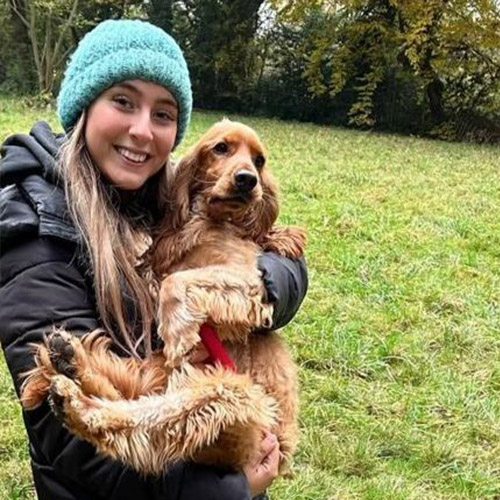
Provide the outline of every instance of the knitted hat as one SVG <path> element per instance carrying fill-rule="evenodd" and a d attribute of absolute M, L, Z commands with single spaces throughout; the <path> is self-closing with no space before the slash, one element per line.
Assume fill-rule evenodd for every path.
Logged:
<path fill-rule="evenodd" d="M 115 84 L 130 79 L 140 79 L 159 84 L 167 88 L 177 102 L 178 108 L 177 134 L 174 147 L 182 140 L 189 122 L 192 108 L 191 84 L 187 65 L 181 50 L 173 38 L 159 28 L 149 23 L 136 20 L 109 20 L 101 23 L 83 37 L 68 63 L 58 97 L 58 113 L 64 128 L 67 132 L 76 123 L 82 112 L 105 90 Z"/>

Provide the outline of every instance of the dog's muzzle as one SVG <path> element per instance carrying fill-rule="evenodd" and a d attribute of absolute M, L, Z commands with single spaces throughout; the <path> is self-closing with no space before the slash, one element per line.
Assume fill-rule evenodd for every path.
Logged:
<path fill-rule="evenodd" d="M 248 170 L 242 169 L 237 171 L 234 175 L 234 180 L 237 191 L 241 194 L 246 194 L 251 193 L 258 183 L 258 179 L 256 175 L 252 172 Z"/>

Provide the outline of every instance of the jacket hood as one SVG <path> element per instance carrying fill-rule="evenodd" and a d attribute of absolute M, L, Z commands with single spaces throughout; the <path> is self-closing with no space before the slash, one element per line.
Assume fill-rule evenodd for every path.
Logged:
<path fill-rule="evenodd" d="M 56 167 L 56 158 L 64 137 L 63 135 L 54 135 L 48 123 L 40 122 L 34 126 L 29 135 L 19 134 L 9 137 L 4 143 L 1 149 L 2 158 L 0 164 L 0 247 L 4 250 L 20 241 L 39 236 L 52 236 L 74 242 L 78 241 L 78 236 L 68 213 L 64 191 L 59 185 Z"/>
<path fill-rule="evenodd" d="M 20 181 L 28 176 L 33 174 L 43 176 L 50 184 L 57 184 L 58 178 L 55 166 L 55 161 L 61 145 L 64 139 L 64 134 L 55 135 L 48 123 L 42 121 L 35 124 L 29 134 L 16 134 L 11 136 L 6 139 L 0 151 L 1 156 L 0 167 L 0 188 Z"/>

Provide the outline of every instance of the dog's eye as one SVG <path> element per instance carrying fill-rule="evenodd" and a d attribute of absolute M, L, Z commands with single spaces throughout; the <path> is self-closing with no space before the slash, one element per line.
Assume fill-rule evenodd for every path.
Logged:
<path fill-rule="evenodd" d="M 264 166 L 265 162 L 265 157 L 262 155 L 257 155 L 254 159 L 254 164 L 257 169 L 261 169 Z"/>
<path fill-rule="evenodd" d="M 213 149 L 216 153 L 221 154 L 225 154 L 227 153 L 229 148 L 228 147 L 227 143 L 223 142 L 220 142 L 216 144 Z"/>

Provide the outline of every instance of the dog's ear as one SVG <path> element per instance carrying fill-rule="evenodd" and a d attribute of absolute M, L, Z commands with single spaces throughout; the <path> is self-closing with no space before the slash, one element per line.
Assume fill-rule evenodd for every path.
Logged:
<path fill-rule="evenodd" d="M 258 244 L 264 238 L 271 229 L 275 222 L 279 214 L 278 191 L 278 187 L 276 182 L 270 172 L 265 168 L 261 174 L 261 182 L 263 193 L 261 201 L 251 210 L 245 216 L 243 223 L 243 227 L 247 235 Z"/>
<path fill-rule="evenodd" d="M 189 219 L 193 191 L 193 187 L 197 169 L 200 160 L 199 158 L 201 153 L 199 148 L 194 147 L 179 161 L 175 168 L 175 170 L 169 183 L 168 194 L 170 212 L 168 216 L 170 229 L 177 230 L 183 226 Z"/>
<path fill-rule="evenodd" d="M 162 189 L 164 193 L 165 203 L 164 216 L 155 233 L 151 253 L 153 270 L 157 276 L 162 276 L 166 270 L 181 250 L 179 242 L 173 243 L 178 232 L 189 220 L 193 187 L 199 160 L 199 151 L 195 146 L 175 165 L 169 165 L 170 169 L 167 172 L 167 179 Z"/>

